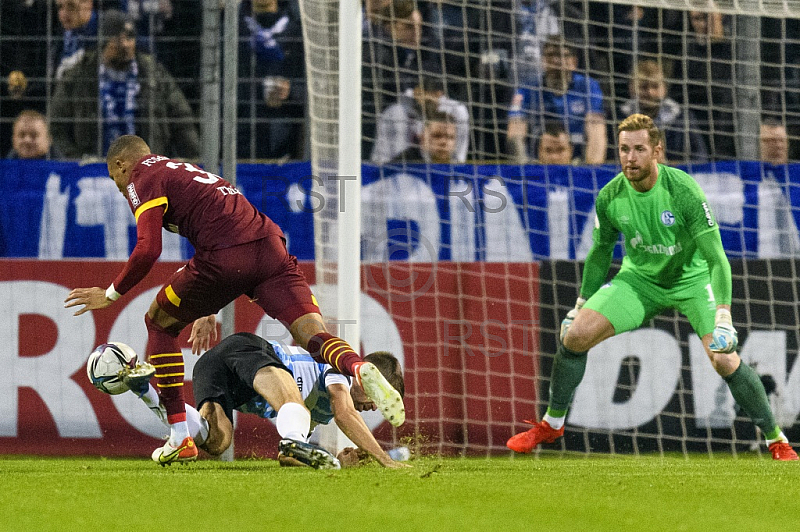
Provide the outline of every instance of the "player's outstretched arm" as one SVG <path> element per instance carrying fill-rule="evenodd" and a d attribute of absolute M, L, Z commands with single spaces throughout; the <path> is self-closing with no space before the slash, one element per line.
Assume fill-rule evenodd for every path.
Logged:
<path fill-rule="evenodd" d="M 333 410 L 335 422 L 345 435 L 360 448 L 372 455 L 383 467 L 396 468 L 411 467 L 407 464 L 394 461 L 380 446 L 364 422 L 362 417 L 355 408 L 349 391 L 344 384 L 330 384 L 328 388 L 331 398 L 331 405 Z"/>
<path fill-rule="evenodd" d="M 70 291 L 65 301 L 65 308 L 69 308 L 81 305 L 85 305 L 81 309 L 77 310 L 73 315 L 78 316 L 88 311 L 106 308 L 114 302 L 106 296 L 106 290 L 98 287 L 91 288 L 76 288 Z"/>

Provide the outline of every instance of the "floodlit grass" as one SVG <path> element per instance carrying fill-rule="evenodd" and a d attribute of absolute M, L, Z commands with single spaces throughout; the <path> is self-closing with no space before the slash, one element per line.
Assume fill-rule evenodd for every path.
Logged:
<path fill-rule="evenodd" d="M 757 458 L 710 458 L 705 455 L 686 459 L 682 457 L 524 457 L 483 459 L 427 458 L 412 460 L 413 469 L 387 471 L 374 464 L 358 469 L 327 472 L 295 468 L 278 468 L 275 461 L 241 460 L 232 463 L 201 461 L 190 465 L 161 468 L 149 461 L 93 458 L 71 459 L 0 457 L 0 530 L 83 531 L 149 530 L 238 532 L 255 530 L 370 531 L 545 531 L 564 530 L 729 531 L 792 530 L 800 527 L 800 463 L 779 463 Z"/>

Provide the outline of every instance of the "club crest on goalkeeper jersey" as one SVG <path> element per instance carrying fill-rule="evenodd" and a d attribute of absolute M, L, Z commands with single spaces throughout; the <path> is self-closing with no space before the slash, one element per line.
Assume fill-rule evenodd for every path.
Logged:
<path fill-rule="evenodd" d="M 160 155 L 148 155 L 140 160 L 134 167 L 126 190 L 128 201 L 137 221 L 142 212 L 152 208 L 164 208 L 162 227 L 187 238 L 196 249 L 213 250 L 226 248 L 260 239 L 270 235 L 283 235 L 281 229 L 269 218 L 258 210 L 228 181 L 188 163 L 176 161 Z"/>
<path fill-rule="evenodd" d="M 598 192 L 595 208 L 596 216 L 593 237 L 595 242 L 608 244 L 616 241 L 620 232 L 624 238 L 625 255 L 623 259 L 622 270 L 632 270 L 658 285 L 668 287 L 681 280 L 708 274 L 708 266 L 697 249 L 696 238 L 706 232 L 719 230 L 718 226 L 702 189 L 690 175 L 678 169 L 658 164 L 659 171 L 658 178 L 653 188 L 645 192 L 637 192 L 621 172 Z"/>
<path fill-rule="evenodd" d="M 317 424 L 328 424 L 333 418 L 330 396 L 327 386 L 335 383 L 342 384 L 349 389 L 351 385 L 350 377 L 336 373 L 330 365 L 316 362 L 307 352 L 299 348 L 293 347 L 284 348 L 278 343 L 270 342 L 276 354 L 292 373 L 297 384 L 305 405 L 310 411 L 312 423 L 312 428 Z M 265 418 L 274 418 L 278 414 L 261 396 L 257 396 L 238 408 L 239 412 L 255 414 Z"/>

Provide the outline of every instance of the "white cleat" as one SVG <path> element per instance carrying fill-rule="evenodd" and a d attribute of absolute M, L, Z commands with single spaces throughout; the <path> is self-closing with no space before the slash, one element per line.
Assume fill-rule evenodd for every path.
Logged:
<path fill-rule="evenodd" d="M 398 391 L 394 389 L 374 364 L 366 362 L 358 368 L 359 377 L 359 381 L 365 393 L 375 404 L 386 420 L 396 427 L 401 426 L 405 420 L 405 412 L 403 400 Z"/>
<path fill-rule="evenodd" d="M 338 459 L 326 450 L 313 444 L 288 438 L 280 440 L 279 445 L 279 453 L 284 456 L 294 459 L 301 463 L 316 469 L 341 469 L 341 465 Z"/>

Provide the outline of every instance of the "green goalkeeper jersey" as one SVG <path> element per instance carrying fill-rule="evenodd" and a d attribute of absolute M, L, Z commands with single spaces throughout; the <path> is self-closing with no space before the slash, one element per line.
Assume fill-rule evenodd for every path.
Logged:
<path fill-rule="evenodd" d="M 587 261 L 580 295 L 589 298 L 605 280 L 614 246 L 621 232 L 624 238 L 625 255 L 622 264 L 622 270 L 632 270 L 641 277 L 661 287 L 671 288 L 681 281 L 687 281 L 709 273 L 709 265 L 704 256 L 716 263 L 720 257 L 724 265 L 716 279 L 712 268 L 712 284 L 718 303 L 730 302 L 730 267 L 722 249 L 718 226 L 703 191 L 693 178 L 681 170 L 658 164 L 658 178 L 653 188 L 645 192 L 636 191 L 623 174 L 619 174 L 600 190 L 595 204 L 596 214 L 593 236 L 594 244 Z M 697 245 L 706 246 L 702 255 Z"/>

